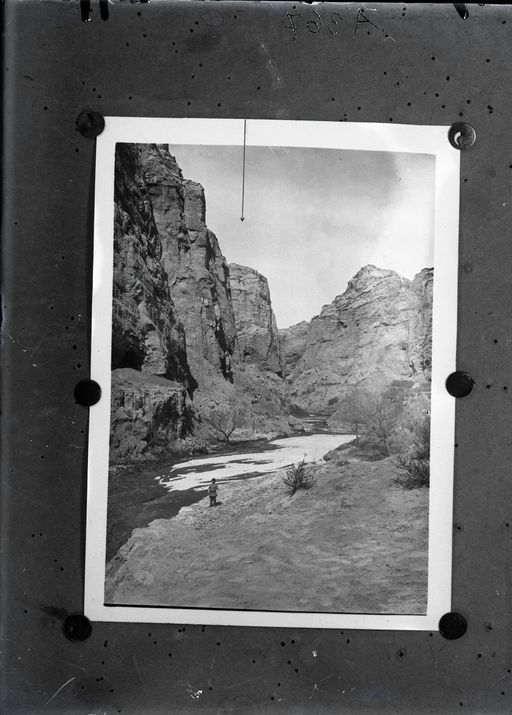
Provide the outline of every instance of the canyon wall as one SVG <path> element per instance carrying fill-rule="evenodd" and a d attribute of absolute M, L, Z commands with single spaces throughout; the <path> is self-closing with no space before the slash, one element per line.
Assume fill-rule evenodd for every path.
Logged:
<path fill-rule="evenodd" d="M 162 244 L 154 218 L 152 207 L 142 176 L 141 153 L 132 146 L 119 144 L 116 151 L 115 186 L 112 345 L 111 436 L 110 445 L 112 462 L 134 461 L 145 457 L 151 451 L 165 450 L 167 444 L 187 437 L 192 431 L 192 411 L 191 398 L 197 385 L 187 360 L 185 330 L 177 317 L 166 274 L 161 264 Z"/>
<path fill-rule="evenodd" d="M 183 177 L 182 171 L 166 145 L 118 144 L 116 148 L 112 355 L 111 462 L 136 460 L 154 456 L 188 437 L 199 442 L 215 433 L 215 426 L 231 412 L 237 412 L 237 436 L 248 438 L 290 433 L 292 427 L 283 375 L 284 366 L 266 278 L 249 268 L 233 266 L 234 300 L 230 280 L 230 271 L 214 233 L 206 226 L 206 204 L 203 186 Z"/>
<path fill-rule="evenodd" d="M 214 373 L 221 373 L 227 379 L 232 381 L 233 362 L 239 359 L 236 337 L 236 332 L 229 286 L 229 272 L 215 235 L 206 226 L 206 205 L 203 187 L 196 182 L 184 179 L 181 170 L 166 145 L 142 145 L 139 149 L 142 168 L 141 178 L 146 188 L 162 248 L 160 263 L 166 275 L 176 312 L 183 326 L 186 337 L 187 359 L 198 383 L 207 379 L 212 367 Z"/>
<path fill-rule="evenodd" d="M 272 308 L 269 288 L 267 280 L 264 276 L 252 268 L 231 263 L 229 269 L 232 301 L 238 342 L 243 362 L 258 365 L 279 375 L 284 376 L 285 362 L 281 350 L 281 341 Z"/>
<path fill-rule="evenodd" d="M 379 390 L 397 380 L 407 380 L 413 383 L 428 383 L 430 379 L 433 269 L 424 269 L 411 281 L 392 271 L 368 265 L 358 271 L 343 294 L 338 296 L 307 324 L 301 323 L 281 332 L 286 362 L 291 369 L 287 377 L 290 398 L 293 403 L 307 412 L 320 413 L 332 412 L 343 397 L 356 387 L 371 390 Z"/>
<path fill-rule="evenodd" d="M 119 144 L 117 148 L 116 158 L 114 237 L 112 352 L 112 368 L 132 368 L 148 374 L 157 374 L 179 382 L 191 393 L 196 386 L 187 361 L 184 329 L 177 317 L 166 274 L 161 263 L 162 244 L 154 218 L 151 202 L 141 178 L 142 166 L 140 154 L 128 145 Z"/>

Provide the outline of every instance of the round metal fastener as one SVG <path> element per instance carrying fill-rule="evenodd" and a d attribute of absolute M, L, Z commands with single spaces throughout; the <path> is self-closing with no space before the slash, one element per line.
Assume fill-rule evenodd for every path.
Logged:
<path fill-rule="evenodd" d="M 92 632 L 92 625 L 87 617 L 81 614 L 75 614 L 67 617 L 64 623 L 64 631 L 65 635 L 69 640 L 76 641 L 83 641 L 89 638 Z"/>
<path fill-rule="evenodd" d="M 100 400 L 102 392 L 99 384 L 93 380 L 89 379 L 85 379 L 77 383 L 74 389 L 74 397 L 77 403 L 84 406 L 91 406 L 95 404 Z"/>
<path fill-rule="evenodd" d="M 77 131 L 79 131 L 85 138 L 94 138 L 103 132 L 105 125 L 105 120 L 102 114 L 93 110 L 83 110 L 78 116 L 75 123 Z"/>
<path fill-rule="evenodd" d="M 445 383 L 447 391 L 454 397 L 466 397 L 471 391 L 474 384 L 474 380 L 467 372 L 461 371 L 455 371 L 448 376 Z"/>
<path fill-rule="evenodd" d="M 463 636 L 467 630 L 467 621 L 460 613 L 454 612 L 449 612 L 442 616 L 439 622 L 439 633 L 445 638 L 449 640 L 454 640 Z"/>
<path fill-rule="evenodd" d="M 462 150 L 469 148 L 476 142 L 476 133 L 474 128 L 470 124 L 463 122 L 455 122 L 450 128 L 448 134 L 448 138 L 452 146 L 457 149 Z"/>

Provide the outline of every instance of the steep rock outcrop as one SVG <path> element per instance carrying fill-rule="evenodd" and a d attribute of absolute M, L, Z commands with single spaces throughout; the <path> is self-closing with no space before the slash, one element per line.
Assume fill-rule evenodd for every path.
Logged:
<path fill-rule="evenodd" d="M 285 368 L 284 359 L 281 352 L 281 342 L 272 308 L 269 288 L 267 279 L 257 271 L 249 267 L 231 263 L 229 269 L 232 302 L 239 348 L 244 363 L 253 364 L 282 376 Z"/>
<path fill-rule="evenodd" d="M 303 321 L 286 329 L 279 330 L 286 369 L 286 374 L 292 373 L 295 369 L 306 347 L 306 339 L 310 323 Z"/>
<path fill-rule="evenodd" d="M 378 390 L 396 380 L 428 381 L 430 377 L 432 269 L 424 269 L 412 282 L 394 272 L 369 265 L 362 268 L 348 284 L 347 290 L 312 319 L 307 330 L 295 326 L 285 333 L 285 351 L 299 357 L 288 379 L 291 400 L 302 409 L 313 412 L 332 412 L 342 396 L 355 387 Z"/>
<path fill-rule="evenodd" d="M 134 369 L 124 368 L 112 371 L 111 408 L 112 424 L 110 446 L 111 458 L 113 462 L 133 462 L 164 451 L 179 439 L 183 439 L 191 433 L 193 412 L 186 391 L 180 383 L 154 375 L 145 375 Z"/>
<path fill-rule="evenodd" d="M 196 387 L 187 362 L 184 330 L 176 318 L 174 304 L 171 297 L 167 277 L 161 265 L 162 246 L 155 223 L 150 200 L 141 179 L 141 153 L 128 145 L 118 144 L 116 154 L 114 234 L 113 297 L 112 352 L 112 368 L 129 367 L 150 374 L 161 375 L 180 382 L 191 392 Z"/>
<path fill-rule="evenodd" d="M 154 218 L 152 203 L 142 176 L 142 152 L 136 145 L 118 144 L 116 150 L 115 178 L 112 350 L 111 444 L 110 457 L 113 463 L 143 459 L 189 433 L 191 412 L 190 399 L 197 384 L 191 373 L 187 359 L 185 333 L 177 317 L 166 274 L 161 262 L 162 244 Z"/>
<path fill-rule="evenodd" d="M 227 263 L 221 252 L 216 236 L 207 227 L 205 221 L 205 199 L 203 187 L 196 182 L 184 179 L 180 168 L 166 145 L 141 145 L 142 177 L 151 201 L 154 219 L 162 247 L 161 264 L 166 274 L 176 313 L 185 328 L 188 361 L 194 375 L 199 382 L 207 378 L 207 363 L 229 380 L 233 380 L 233 364 L 238 358 L 235 323 L 232 308 Z"/>
<path fill-rule="evenodd" d="M 417 308 L 412 317 L 411 325 L 410 356 L 411 368 L 413 375 L 420 375 L 430 382 L 431 376 L 432 344 L 432 312 L 433 290 L 433 268 L 425 268 L 413 278 L 412 289 L 415 294 Z"/>

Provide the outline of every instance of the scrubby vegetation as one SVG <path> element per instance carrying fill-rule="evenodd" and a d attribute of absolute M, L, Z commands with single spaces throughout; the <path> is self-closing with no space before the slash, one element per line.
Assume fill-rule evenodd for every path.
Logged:
<path fill-rule="evenodd" d="M 396 460 L 397 467 L 401 473 L 395 480 L 396 484 L 406 489 L 424 488 L 429 486 L 430 468 L 430 462 L 428 458 L 425 459 L 409 457 L 401 455 L 397 455 Z"/>
<path fill-rule="evenodd" d="M 429 487 L 430 459 L 430 396 L 428 390 L 412 386 L 408 381 L 396 381 L 381 391 L 354 390 L 343 402 L 346 420 L 351 426 L 356 436 L 355 445 L 364 458 L 371 461 L 392 457 L 397 468 L 396 484 L 406 489 Z"/>
<path fill-rule="evenodd" d="M 429 487 L 430 475 L 430 420 L 428 412 L 416 409 L 416 412 L 405 429 L 408 448 L 405 453 L 397 455 L 395 459 L 400 474 L 395 481 L 400 486 L 406 489 L 422 488 Z"/>
<path fill-rule="evenodd" d="M 284 483 L 290 496 L 292 496 L 300 489 L 306 490 L 311 488 L 313 484 L 313 480 L 304 460 L 295 465 L 293 465 L 287 470 L 286 474 L 283 478 Z"/>

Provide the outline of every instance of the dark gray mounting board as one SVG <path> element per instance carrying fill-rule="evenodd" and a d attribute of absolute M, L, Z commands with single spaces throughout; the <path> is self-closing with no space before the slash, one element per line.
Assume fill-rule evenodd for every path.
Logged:
<path fill-rule="evenodd" d="M 62 1 L 7 0 L 5 6 L 3 270 L 2 577 L 2 696 L 4 713 L 85 713 L 253 712 L 504 713 L 512 711 L 511 582 L 512 497 L 509 483 L 512 446 L 512 386 L 510 376 L 512 244 L 512 147 L 511 118 L 512 14 L 510 7 L 467 5 L 468 16 L 451 4 L 367 4 L 371 24 L 362 21 L 358 5 L 261 2 L 102 2 L 91 2 Z M 75 117 L 86 107 L 107 115 L 277 118 L 439 124 L 467 121 L 477 129 L 477 144 L 462 153 L 459 292 L 458 368 L 469 371 L 476 382 L 472 393 L 457 404 L 454 524 L 453 609 L 467 617 L 468 631 L 460 640 L 445 640 L 438 632 L 332 631 L 94 623 L 91 637 L 79 643 L 67 640 L 62 629 L 66 616 L 82 610 L 86 478 L 87 410 L 73 401 L 74 384 L 88 375 L 91 292 L 94 142 L 75 132 Z M 289 29 L 287 13 L 298 13 L 296 33 Z"/>

